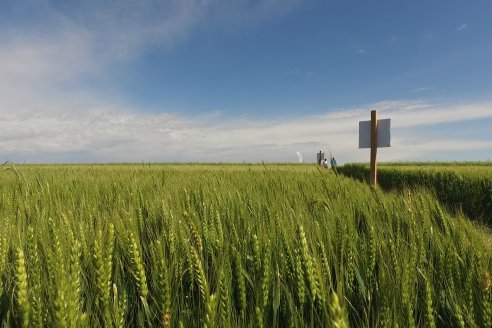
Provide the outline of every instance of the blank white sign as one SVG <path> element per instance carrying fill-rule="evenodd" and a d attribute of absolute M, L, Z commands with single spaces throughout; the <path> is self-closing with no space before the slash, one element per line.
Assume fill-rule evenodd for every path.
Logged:
<path fill-rule="evenodd" d="M 377 147 L 390 147 L 390 127 L 391 119 L 384 119 L 380 120 L 377 120 Z M 359 148 L 371 148 L 371 121 L 359 121 Z"/>

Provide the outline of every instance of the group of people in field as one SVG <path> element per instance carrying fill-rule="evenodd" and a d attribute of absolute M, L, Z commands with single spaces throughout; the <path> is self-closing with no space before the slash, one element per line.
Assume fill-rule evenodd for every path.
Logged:
<path fill-rule="evenodd" d="M 332 157 L 330 160 L 330 164 L 332 169 L 336 169 L 337 163 L 335 157 Z M 325 157 L 321 164 L 322 167 L 326 169 L 330 168 L 329 167 L 328 161 Z"/>

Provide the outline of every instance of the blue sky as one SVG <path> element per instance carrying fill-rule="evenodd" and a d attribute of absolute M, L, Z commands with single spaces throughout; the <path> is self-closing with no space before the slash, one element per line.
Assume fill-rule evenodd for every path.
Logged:
<path fill-rule="evenodd" d="M 208 161 L 288 162 L 297 160 L 296 151 L 302 152 L 306 161 L 312 161 L 319 149 L 333 152 L 341 163 L 367 160 L 369 151 L 357 149 L 359 120 L 369 119 L 370 109 L 378 109 L 381 118 L 392 118 L 392 147 L 378 152 L 379 160 L 492 160 L 492 44 L 491 1 L 484 1 L 345 1 L 247 0 L 96 1 L 0 0 L 0 125 L 0 159 L 21 162 Z"/>

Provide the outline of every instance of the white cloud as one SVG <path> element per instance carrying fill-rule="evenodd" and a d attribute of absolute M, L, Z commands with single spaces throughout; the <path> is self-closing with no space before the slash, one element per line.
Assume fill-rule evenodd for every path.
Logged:
<path fill-rule="evenodd" d="M 468 27 L 468 24 L 464 24 L 460 25 L 457 29 L 459 31 L 463 30 Z"/>
<path fill-rule="evenodd" d="M 48 38 L 30 35 L 12 36 L 0 44 L 0 74 L 2 78 L 0 85 L 3 90 L 7 89 L 9 91 L 24 87 L 21 91 L 29 92 L 42 86 L 53 85 L 75 80 L 87 73 L 94 73 L 99 69 L 100 65 L 94 55 L 95 50 L 89 36 L 81 31 L 70 31 L 66 30 Z"/>
<path fill-rule="evenodd" d="M 284 120 L 224 119 L 216 115 L 189 118 L 173 114 L 144 114 L 124 108 L 94 109 L 86 111 L 78 110 L 55 110 L 11 112 L 1 111 L 0 116 L 4 127 L 0 132 L 0 152 L 3 160 L 55 162 L 126 161 L 250 161 L 296 161 L 296 151 L 301 152 L 307 161 L 314 160 L 314 153 L 321 149 L 325 151 L 331 150 L 342 162 L 367 160 L 368 151 L 357 149 L 358 137 L 358 121 L 369 119 L 369 109 L 378 109 L 380 118 L 392 118 L 393 147 L 379 150 L 380 160 L 424 159 L 432 155 L 471 150 L 492 150 L 492 140 L 465 140 L 430 137 L 420 132 L 412 132 L 412 128 L 466 120 L 492 117 L 491 103 L 456 106 L 442 106 L 410 101 L 387 101 L 371 105 L 341 110 L 321 116 L 307 116 Z"/>
<path fill-rule="evenodd" d="M 206 5 L 199 1 L 190 0 L 163 2 L 150 0 L 141 2 L 123 0 L 97 3 L 91 1 L 81 2 L 76 6 L 66 6 L 71 10 L 66 10 L 47 3 L 40 9 L 38 5 L 33 9 L 37 15 L 45 17 L 42 22 L 43 27 L 26 24 L 13 27 L 3 32 L 0 42 L 0 75 L 10 83 L 28 83 L 32 85 L 41 80 L 43 85 L 57 83 L 65 79 L 75 80 L 83 74 L 95 74 L 113 63 L 131 60 L 140 54 L 155 46 L 170 46 L 178 40 L 183 39 L 192 28 L 202 19 L 201 14 Z"/>

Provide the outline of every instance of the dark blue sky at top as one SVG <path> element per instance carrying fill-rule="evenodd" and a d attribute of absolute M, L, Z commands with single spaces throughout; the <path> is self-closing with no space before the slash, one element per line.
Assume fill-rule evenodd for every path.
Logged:
<path fill-rule="evenodd" d="M 246 27 L 230 32 L 223 26 L 204 27 L 174 47 L 149 51 L 133 65 L 115 68 L 118 81 L 114 87 L 132 97 L 138 93 L 135 103 L 144 103 L 157 111 L 162 105 L 167 109 L 192 113 L 219 110 L 225 113 L 255 115 L 297 114 L 301 112 L 318 113 L 332 109 L 375 102 L 387 99 L 423 99 L 454 102 L 482 99 L 489 97 L 492 85 L 492 19 L 492 6 L 483 2 L 478 5 L 465 2 L 402 3 L 390 2 L 341 2 L 318 1 L 297 7 L 294 11 L 258 26 Z M 465 23 L 464 29 L 457 29 Z"/>
<path fill-rule="evenodd" d="M 125 60 L 116 60 L 105 66 L 102 74 L 86 74 L 62 86 L 68 89 L 87 85 L 101 93 L 113 94 L 127 103 L 148 112 L 171 111 L 189 115 L 219 111 L 226 116 L 245 115 L 255 117 L 324 113 L 336 109 L 372 103 L 389 99 L 414 99 L 452 103 L 489 100 L 492 84 L 492 1 L 302 1 L 284 13 L 259 20 L 243 20 L 237 23 L 221 18 L 215 13 L 203 19 L 172 44 L 161 45 L 157 42 L 139 51 L 137 55 Z M 21 30 L 50 28 L 51 22 L 44 17 L 46 6 L 42 1 L 29 1 L 29 6 L 20 5 L 15 1 L 5 1 L 0 12 L 1 26 Z M 51 7 L 90 28 L 91 21 L 80 17 L 83 12 L 77 2 L 49 3 Z M 97 12 L 99 4 L 92 1 L 85 5 Z M 251 1 L 249 6 L 255 7 L 255 1 Z"/>

